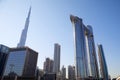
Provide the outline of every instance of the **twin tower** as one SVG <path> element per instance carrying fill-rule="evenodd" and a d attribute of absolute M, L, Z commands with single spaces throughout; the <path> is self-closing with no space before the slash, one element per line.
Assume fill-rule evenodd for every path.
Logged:
<path fill-rule="evenodd" d="M 75 73 L 76 71 L 76 76 L 77 80 L 84 80 L 84 79 L 92 77 L 92 78 L 97 79 L 99 78 L 99 74 L 97 61 L 95 47 L 93 32 L 92 27 L 90 25 L 86 26 L 83 24 L 82 19 L 79 18 L 75 16 L 71 15 L 70 18 L 71 21 L 73 26 L 74 32 L 74 37 L 75 53 L 75 63 L 76 69 Z"/>

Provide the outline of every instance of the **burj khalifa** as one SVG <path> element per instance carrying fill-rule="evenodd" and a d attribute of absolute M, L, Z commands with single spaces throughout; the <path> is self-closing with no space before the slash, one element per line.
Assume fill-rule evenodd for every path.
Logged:
<path fill-rule="evenodd" d="M 28 17 L 26 19 L 25 26 L 23 30 L 22 29 L 22 33 L 21 36 L 20 41 L 17 46 L 18 47 L 24 47 L 26 42 L 27 34 L 28 29 L 29 25 L 30 16 L 31 12 L 31 6 L 29 10 Z"/>

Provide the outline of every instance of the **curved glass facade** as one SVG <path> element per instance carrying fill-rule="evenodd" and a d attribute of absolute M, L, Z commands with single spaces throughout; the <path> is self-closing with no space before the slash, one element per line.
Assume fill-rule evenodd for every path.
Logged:
<path fill-rule="evenodd" d="M 86 49 L 85 40 L 84 29 L 83 25 L 82 20 L 77 17 L 71 16 L 71 20 L 73 24 L 74 34 L 74 41 L 75 45 L 74 43 L 75 47 L 75 58 L 76 72 L 76 77 L 79 78 L 85 78 L 87 76 L 86 63 Z"/>
<path fill-rule="evenodd" d="M 75 50 L 75 58 L 76 74 L 76 78 L 77 80 L 82 79 L 89 79 L 87 78 L 92 77 L 94 79 L 98 78 L 99 76 L 97 61 L 94 41 L 93 35 L 93 31 L 91 26 L 87 26 L 87 27 L 83 24 L 82 19 L 78 18 L 79 17 L 73 16 L 71 14 L 70 18 L 73 25 L 74 40 Z"/>
<path fill-rule="evenodd" d="M 92 28 L 91 26 L 87 26 L 86 31 L 87 32 L 86 37 L 86 42 L 87 48 L 86 46 L 87 50 L 87 55 L 88 61 L 87 65 L 88 63 L 88 69 L 89 73 L 88 74 L 90 75 L 87 75 L 95 78 L 98 78 L 99 77 L 98 66 L 97 61 L 95 48 L 94 39 Z"/>
<path fill-rule="evenodd" d="M 108 80 L 108 73 L 107 66 L 104 54 L 103 48 L 101 44 L 99 45 L 98 46 L 98 53 L 100 65 L 100 70 L 101 74 L 100 72 L 102 78 L 105 80 Z"/>

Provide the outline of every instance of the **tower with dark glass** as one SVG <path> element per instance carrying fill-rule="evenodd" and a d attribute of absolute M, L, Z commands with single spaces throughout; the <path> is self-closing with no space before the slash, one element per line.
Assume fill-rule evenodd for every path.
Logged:
<path fill-rule="evenodd" d="M 34 77 L 35 75 L 35 73 L 37 65 L 37 61 L 38 53 L 35 51 L 27 47 L 21 47 L 17 48 L 10 48 L 9 54 L 5 69 L 4 76 L 16 76 L 16 75 L 20 77 Z"/>
<path fill-rule="evenodd" d="M 0 77 L 2 77 L 4 72 L 5 67 L 7 60 L 9 51 L 9 47 L 5 46 L 1 44 L 0 45 Z"/>

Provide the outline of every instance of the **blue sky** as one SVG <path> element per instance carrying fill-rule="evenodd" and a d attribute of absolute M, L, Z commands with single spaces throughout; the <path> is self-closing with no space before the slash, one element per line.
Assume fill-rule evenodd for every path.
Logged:
<path fill-rule="evenodd" d="M 16 47 L 19 41 L 22 29 L 24 28 L 25 20 L 27 16 L 30 5 L 32 5 L 32 9 L 29 28 L 27 38 L 26 46 L 28 46 L 33 49 L 39 52 L 38 66 L 43 69 L 43 61 L 44 63 L 46 57 L 48 57 L 53 58 L 54 50 L 54 43 L 59 43 L 61 46 L 61 66 L 65 65 L 66 68 L 69 65 L 74 65 L 74 51 L 73 36 L 73 32 L 72 25 L 69 18 L 70 14 L 72 14 L 82 18 L 85 25 L 91 25 L 93 28 L 96 47 L 97 47 L 97 44 L 100 43 L 103 45 L 105 55 L 108 67 L 109 74 L 113 77 L 120 75 L 120 64 L 119 60 L 120 52 L 120 46 L 119 48 L 120 42 L 120 35 L 119 37 L 120 31 L 120 1 L 118 0 L 58 0 L 29 0 L 0 0 L 0 44 L 2 44 L 6 45 L 10 47 Z M 96 48 L 96 52 L 97 52 L 97 48 Z"/>

